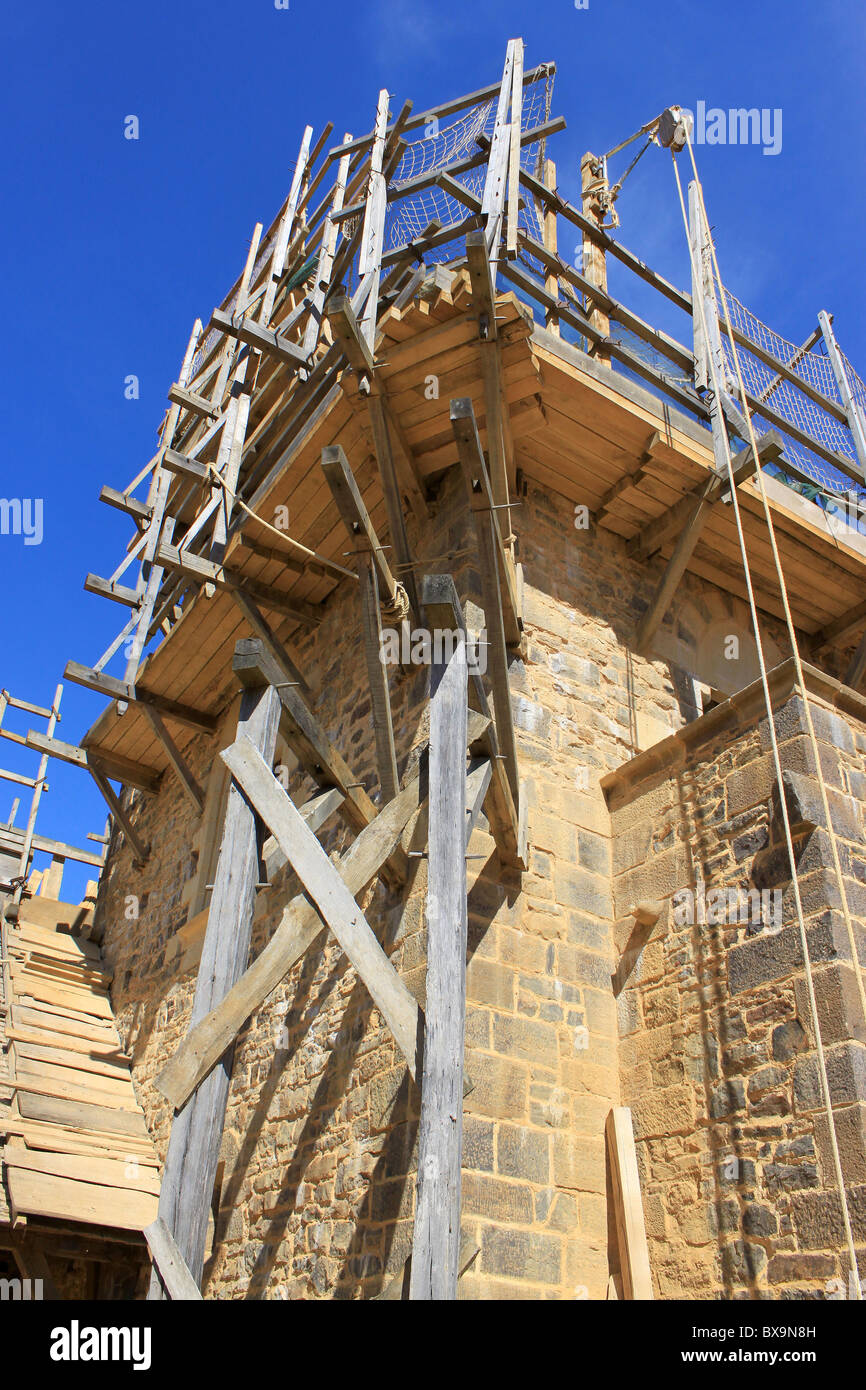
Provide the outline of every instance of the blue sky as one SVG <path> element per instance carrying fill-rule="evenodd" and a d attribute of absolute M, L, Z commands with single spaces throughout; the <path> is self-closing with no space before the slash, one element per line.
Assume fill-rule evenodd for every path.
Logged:
<path fill-rule="evenodd" d="M 380 86 L 421 109 L 497 79 L 509 36 L 525 38 L 527 64 L 556 60 L 553 112 L 566 116 L 569 129 L 550 143 L 562 191 L 578 199 L 580 154 L 609 149 L 670 103 L 782 110 L 782 151 L 768 157 L 759 146 L 707 146 L 697 152 L 724 279 L 763 320 L 791 339 L 804 340 L 823 307 L 834 313 L 839 340 L 862 374 L 866 373 L 863 255 L 866 9 L 836 0 L 697 5 L 691 0 L 594 0 L 578 11 L 571 0 L 537 0 L 530 6 L 502 0 L 377 0 L 363 4 L 260 0 L 153 0 L 135 6 L 44 0 L 37 6 L 7 6 L 4 17 L 2 256 L 7 326 L 1 344 L 4 423 L 2 495 L 44 498 L 44 540 L 26 547 L 21 536 L 0 536 L 3 589 L 1 684 L 34 703 L 49 703 L 67 658 L 93 663 L 124 620 L 126 610 L 82 592 L 84 573 L 111 574 L 130 535 L 126 520 L 97 501 L 102 483 L 123 488 L 153 453 L 157 429 L 194 317 L 208 315 L 238 273 L 255 220 L 268 223 L 285 195 L 303 126 L 335 121 L 334 139 L 371 128 Z M 683 287 L 689 282 L 685 245 L 668 154 L 654 149 L 645 155 L 620 199 L 621 240 Z M 104 806 L 85 774 L 53 762 L 39 826 L 43 834 L 83 843 L 87 830 L 102 830 Z M 101 698 L 67 683 L 60 736 L 76 742 L 104 705 Z M 628 302 L 665 328 L 685 331 L 636 290 Z M 1 765 L 33 773 L 34 759 L 3 740 Z M 124 400 L 124 378 L 132 372 L 140 378 L 140 399 Z M 133 113 L 140 120 L 140 140 L 124 140 L 124 118 Z M 5 819 L 15 790 L 0 784 L 0 819 Z M 629 155 L 610 165 L 617 176 Z"/>

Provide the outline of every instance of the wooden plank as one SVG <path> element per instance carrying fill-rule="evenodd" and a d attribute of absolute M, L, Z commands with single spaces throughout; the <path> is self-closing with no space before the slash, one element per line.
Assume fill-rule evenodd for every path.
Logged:
<path fill-rule="evenodd" d="M 150 845 L 142 840 L 128 813 L 97 762 L 91 761 L 89 771 L 108 806 L 112 815 L 122 829 L 125 837 L 133 850 L 135 866 L 141 868 L 150 858 Z"/>
<path fill-rule="evenodd" d="M 221 845 L 191 1016 L 191 1026 L 208 1015 L 225 997 L 247 967 L 259 869 L 259 842 L 255 813 L 235 783 L 229 789 Z M 203 1269 L 207 1223 L 223 1131 L 233 1057 L 229 1052 L 209 1074 L 172 1123 L 158 1213 L 167 1224 L 195 1281 L 200 1284 Z M 237 731 L 272 762 L 276 741 L 279 716 L 279 697 L 255 669 L 233 667 L 244 685 Z M 159 1301 L 164 1295 L 157 1275 L 152 1276 L 148 1298 Z"/>
<path fill-rule="evenodd" d="M 3 1162 L 15 1168 L 131 1191 L 145 1192 L 158 1197 L 160 1184 L 159 1174 L 152 1171 L 138 1173 L 133 1177 L 129 1175 L 130 1162 L 116 1159 L 57 1153 L 31 1149 L 21 1144 L 8 1143 L 3 1150 Z"/>
<path fill-rule="evenodd" d="M 499 745 L 495 727 L 491 719 L 486 692 L 480 675 L 473 673 L 469 683 L 469 704 L 487 719 L 487 727 L 471 745 L 471 752 L 489 759 L 491 767 L 490 787 L 484 805 L 501 860 L 504 864 L 524 868 L 528 865 L 519 859 L 519 817 L 502 759 L 499 755 Z M 429 629 L 436 627 L 451 631 L 456 625 L 466 637 L 465 622 L 452 577 L 448 575 L 426 575 L 422 585 L 422 601 Z"/>
<path fill-rule="evenodd" d="M 241 734 L 233 745 L 219 753 L 235 779 L 271 831 L 317 908 L 357 971 L 388 1024 L 414 1079 L 422 1018 L 419 1008 L 384 952 L 350 890 L 250 740 Z"/>
<path fill-rule="evenodd" d="M 81 1073 L 109 1077 L 118 1082 L 126 1083 L 132 1093 L 128 1060 L 113 1060 L 109 1051 L 100 1057 L 77 1049 L 66 1047 L 62 1038 L 55 1035 L 48 1035 L 7 1027 L 5 1031 L 6 1038 L 17 1043 L 16 1055 L 32 1060 L 53 1063 L 58 1066 Z M 52 1046 L 51 1036 L 56 1038 Z"/>
<path fill-rule="evenodd" d="M 507 196 L 507 232 L 506 255 L 510 260 L 517 256 L 517 240 L 519 196 L 520 146 L 523 93 L 523 69 L 524 63 L 523 40 L 518 38 L 514 42 L 513 68 L 511 98 L 511 139 L 510 143 Z"/>
<path fill-rule="evenodd" d="M 338 751 L 334 748 L 318 720 L 295 688 L 286 684 L 284 675 L 262 643 L 254 639 L 238 643 L 238 661 L 243 660 L 250 670 L 259 670 L 268 683 L 277 687 L 282 710 L 280 725 L 281 732 L 305 768 L 320 786 L 336 786 L 345 798 L 343 811 L 349 823 L 359 830 L 376 818 L 376 808 Z"/>
<path fill-rule="evenodd" d="M 382 624 L 375 564 L 372 556 L 361 556 L 358 561 L 359 578 L 361 585 L 362 626 L 364 655 L 369 680 L 379 783 L 383 800 L 388 802 L 397 794 L 399 783 L 387 666 L 382 659 Z"/>
<path fill-rule="evenodd" d="M 426 1006 L 416 1199 L 410 1290 L 412 1300 L 455 1300 L 457 1291 L 461 1186 L 463 1074 L 468 906 L 467 901 L 465 848 L 466 756 L 468 680 L 465 641 L 461 632 L 447 661 L 434 655 L 431 668 L 429 840 L 428 849 Z"/>
<path fill-rule="evenodd" d="M 270 354 L 279 360 L 293 367 L 307 365 L 308 358 L 303 348 L 292 342 L 276 330 L 265 327 L 250 317 L 245 317 L 240 323 L 236 323 L 230 313 L 216 308 L 212 313 L 209 327 L 216 329 L 264 353 Z"/>
<path fill-rule="evenodd" d="M 158 1199 L 150 1193 L 126 1190 L 49 1175 L 7 1165 L 5 1171 L 13 1214 L 47 1217 L 122 1229 L 140 1231 L 154 1219 Z"/>
<path fill-rule="evenodd" d="M 58 985 L 31 973 L 21 974 L 15 973 L 20 982 L 17 992 L 20 996 L 79 1012 L 84 1016 L 88 1014 L 108 1020 L 113 1018 L 110 1002 L 107 996 L 83 990 L 76 990 Z"/>
<path fill-rule="evenodd" d="M 94 746 L 91 750 L 85 745 L 73 745 L 42 734 L 34 730 L 29 730 L 26 739 L 27 746 L 62 761 L 86 770 L 88 766 L 88 755 L 91 751 L 99 758 L 101 765 L 108 768 L 111 776 L 138 789 L 152 793 L 158 790 L 161 778 L 161 771 L 143 765 L 116 753 L 109 753 Z"/>
<path fill-rule="evenodd" d="M 212 560 L 168 544 L 162 544 L 156 553 L 159 563 L 186 576 L 231 592 L 237 590 L 244 592 L 256 603 L 295 619 L 308 627 L 317 625 L 321 620 L 321 613 L 315 606 L 234 571 Z"/>
<path fill-rule="evenodd" d="M 605 1127 L 608 1146 L 624 1295 L 626 1299 L 653 1300 L 652 1281 L 633 1131 L 631 1112 L 628 1107 L 614 1107 L 608 1116 Z"/>
<path fill-rule="evenodd" d="M 229 1047 L 253 1012 L 258 1009 L 325 928 L 318 912 L 304 896 L 297 896 L 288 904 L 271 939 L 223 1001 L 207 1017 L 192 1026 L 171 1061 L 156 1078 L 156 1086 L 176 1108 L 184 1104 L 190 1094 Z M 377 875 L 398 846 L 409 821 L 422 805 L 425 794 L 418 774 L 361 832 L 339 861 L 337 869 L 352 894 L 359 895 Z"/>
<path fill-rule="evenodd" d="M 84 1103 L 22 1089 L 18 1093 L 18 1104 L 21 1115 L 30 1119 L 43 1121 L 57 1125 L 64 1125 L 84 1131 L 104 1132 L 116 1135 L 127 1135 L 137 1138 L 149 1138 L 143 1115 L 139 1110 L 122 1109 L 95 1103 Z"/>
<path fill-rule="evenodd" d="M 465 398 L 451 401 L 450 415 L 470 503 L 474 516 L 479 553 L 478 557 L 485 613 L 489 671 L 492 685 L 497 735 L 514 803 L 519 808 L 520 783 L 508 677 L 505 626 L 502 596 L 503 586 L 511 597 L 510 613 L 513 624 L 518 626 L 516 594 L 512 585 L 502 583 L 503 576 L 510 577 L 500 537 L 471 401 Z"/>
<path fill-rule="evenodd" d="M 65 668 L 65 678 L 85 687 L 122 702 L 134 701 L 150 704 L 165 716 L 199 731 L 214 732 L 217 724 L 215 717 L 164 696 L 148 690 L 139 685 L 126 682 L 84 666 L 76 662 L 68 662 Z"/>
<path fill-rule="evenodd" d="M 143 1231 L 155 1267 L 165 1290 L 173 1301 L 202 1301 L 202 1296 L 199 1287 L 190 1272 L 165 1222 L 158 1217 Z"/>
<path fill-rule="evenodd" d="M 174 769 L 184 793 L 199 815 L 204 812 L 204 796 L 183 755 L 177 747 L 166 727 L 160 714 L 152 706 L 145 704 L 143 710 L 166 753 Z"/>

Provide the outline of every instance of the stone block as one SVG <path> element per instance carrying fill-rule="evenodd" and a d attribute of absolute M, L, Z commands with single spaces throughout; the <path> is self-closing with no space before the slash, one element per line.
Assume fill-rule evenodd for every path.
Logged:
<path fill-rule="evenodd" d="M 583 1137 L 571 1134 L 555 1133 L 553 1137 L 553 1177 L 556 1187 L 568 1190 L 583 1192 L 604 1193 L 606 1189 L 606 1173 L 605 1142 L 603 1136 Z"/>
<path fill-rule="evenodd" d="M 518 1229 L 485 1227 L 482 1233 L 481 1273 L 488 1275 L 558 1286 L 562 1277 L 562 1241 L 558 1236 Z"/>
<path fill-rule="evenodd" d="M 516 1005 L 516 974 L 508 966 L 473 955 L 467 970 L 467 1001 L 485 1005 L 491 1008 L 512 1012 Z"/>
<path fill-rule="evenodd" d="M 512 1178 L 524 1179 L 536 1185 L 548 1184 L 550 1172 L 549 1137 L 546 1133 L 501 1123 L 498 1127 L 496 1138 L 496 1169 L 499 1174 Z"/>
<path fill-rule="evenodd" d="M 640 1139 L 677 1134 L 691 1134 L 695 1128 L 696 1118 L 695 1095 L 690 1085 L 681 1085 L 665 1088 L 640 1096 L 632 1106 L 632 1110 L 635 1138 Z"/>
<path fill-rule="evenodd" d="M 466 1098 L 465 1105 L 470 1113 L 500 1119 L 521 1120 L 528 1116 L 528 1068 L 526 1063 L 499 1056 L 493 1056 L 472 1052 L 467 1064 L 475 1087 Z"/>
<path fill-rule="evenodd" d="M 484 1120 L 472 1115 L 465 1115 L 463 1122 L 463 1151 L 462 1160 L 464 1169 L 473 1169 L 485 1172 L 494 1172 L 494 1124 L 490 1121 Z"/>
<path fill-rule="evenodd" d="M 462 1177 L 462 1210 L 465 1215 L 476 1215 L 490 1221 L 526 1225 L 532 1224 L 533 1218 L 532 1190 L 526 1184 L 502 1181 L 494 1176 L 484 1176 L 471 1172 L 465 1172 Z"/>
<path fill-rule="evenodd" d="M 825 1050 L 825 1060 L 832 1105 L 845 1105 L 866 1100 L 866 1050 L 861 1044 L 841 1043 Z M 797 1112 L 817 1111 L 823 1109 L 824 1103 L 817 1056 L 814 1052 L 798 1057 L 794 1069 L 794 1101 Z"/>
<path fill-rule="evenodd" d="M 612 915 L 611 896 L 607 878 L 570 864 L 556 863 L 554 882 L 556 901 L 564 906 L 576 909 L 585 915 L 610 919 Z"/>

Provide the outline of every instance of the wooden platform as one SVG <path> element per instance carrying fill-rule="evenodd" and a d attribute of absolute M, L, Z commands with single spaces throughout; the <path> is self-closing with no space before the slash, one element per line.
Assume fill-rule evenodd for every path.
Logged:
<path fill-rule="evenodd" d="M 629 542 L 705 480 L 714 464 L 709 431 L 672 406 L 533 323 L 529 310 L 511 292 L 497 298 L 497 324 L 502 346 L 506 394 L 517 463 L 525 475 L 568 501 L 586 504 L 593 513 L 608 499 L 597 524 Z M 389 534 L 367 411 L 357 394 L 354 373 L 345 372 L 299 437 L 281 451 L 280 434 L 294 407 L 279 396 L 290 369 L 279 363 L 254 397 L 248 440 L 255 440 L 255 468 L 264 480 L 251 501 L 264 519 L 288 507 L 290 536 L 327 558 L 346 565 L 346 533 L 320 465 L 322 447 L 337 444 L 344 449 L 378 534 Z M 487 444 L 482 366 L 468 274 L 459 270 L 448 288 L 385 312 L 379 324 L 384 336 L 377 355 L 392 414 L 424 483 L 434 482 L 458 461 L 447 410 L 452 396 L 471 397 L 485 448 Z M 805 642 L 863 601 L 866 576 L 866 539 L 838 523 L 778 481 L 766 478 L 794 620 Z M 211 597 L 199 591 L 162 645 L 141 665 L 137 682 L 151 691 L 212 715 L 227 702 L 233 645 L 251 632 L 229 592 L 217 588 Z M 240 575 L 272 589 L 280 600 L 322 605 L 338 583 L 353 582 L 325 570 L 287 564 L 274 534 L 247 517 L 243 536 L 230 541 L 225 561 Z M 742 598 L 746 592 L 732 507 L 716 506 L 688 565 L 691 572 Z M 84 741 L 162 772 L 169 766 L 166 754 L 143 710 L 131 703 L 121 717 L 112 701 Z M 744 483 L 740 496 L 758 607 L 779 618 L 782 608 L 757 486 Z M 261 602 L 265 617 L 288 644 L 299 623 Z M 172 724 L 172 734 L 181 749 L 194 735 L 191 729 Z M 641 462 L 650 439 L 662 436 L 650 462 Z M 667 559 L 678 539 L 675 532 L 656 553 Z M 439 396 L 429 399 L 430 377 L 437 378 Z M 847 636 L 848 648 L 856 644 L 857 631 Z"/>
<path fill-rule="evenodd" d="M 103 971 L 99 949 L 93 942 L 72 936 L 62 928 L 78 911 L 72 905 L 36 898 L 23 901 L 19 921 L 9 932 L 11 994 L 2 1033 L 5 1046 L 0 1084 L 0 1171 L 7 1210 L 0 1209 L 0 1222 L 45 1218 L 124 1231 L 140 1231 L 155 1218 L 159 1191 L 158 1160 L 133 1088 L 128 1058 L 123 1054 L 109 999 L 109 976 Z"/>

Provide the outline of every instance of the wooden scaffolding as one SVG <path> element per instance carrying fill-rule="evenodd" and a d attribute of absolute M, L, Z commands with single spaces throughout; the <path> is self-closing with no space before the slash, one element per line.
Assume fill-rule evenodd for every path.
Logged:
<path fill-rule="evenodd" d="M 354 967 L 386 1021 L 422 1097 L 414 1245 L 405 1285 L 412 1299 L 455 1298 L 459 1273 L 474 1256 L 459 1243 L 466 945 L 466 844 L 483 809 L 503 867 L 526 867 L 526 794 L 517 757 L 507 663 L 523 642 L 521 568 L 516 559 L 517 413 L 510 409 L 504 362 L 511 328 L 542 327 L 548 349 L 578 344 L 602 373 L 614 365 L 703 423 L 736 439 L 742 422 L 702 389 L 704 358 L 721 344 L 696 339 L 689 348 L 653 328 L 608 292 L 605 266 L 611 257 L 689 317 L 698 296 L 716 326 L 723 316 L 697 269 L 690 295 L 669 283 L 610 235 L 612 200 L 604 161 L 586 155 L 580 208 L 560 195 L 546 143 L 566 122 L 551 114 L 553 64 L 525 68 L 522 40 L 509 41 L 501 79 L 485 88 L 415 115 L 409 101 L 394 115 L 382 90 L 371 131 L 328 148 L 332 127 L 304 131 L 287 198 L 267 233 L 256 223 L 241 276 L 206 325 L 195 321 L 153 456 L 123 491 L 104 486 L 100 499 L 132 518 L 136 534 L 111 576 L 88 575 L 85 587 L 129 611 L 119 634 L 91 667 L 70 661 L 65 677 L 140 713 L 197 815 L 205 799 L 173 728 L 213 733 L 216 719 L 205 708 L 163 695 L 148 682 L 148 655 L 218 595 L 225 596 L 250 633 L 234 645 L 233 671 L 244 689 L 234 742 L 221 755 L 231 780 L 189 1032 L 157 1082 L 175 1111 L 156 1220 L 146 1231 L 154 1263 L 150 1297 L 200 1298 L 207 1226 L 223 1131 L 235 1040 L 246 1022 L 326 927 Z M 420 303 L 432 320 L 443 301 L 459 306 L 483 380 L 483 425 L 466 395 L 449 394 L 436 409 L 449 435 L 441 453 L 458 459 L 473 524 L 488 646 L 486 681 L 468 661 L 469 634 L 451 574 L 417 564 L 405 519 L 429 520 L 435 460 L 422 469 L 399 418 L 382 353 L 384 319 L 394 335 L 402 309 Z M 310 692 L 276 627 L 312 631 L 330 594 L 341 584 L 358 585 L 382 805 L 375 806 L 313 712 Z M 596 514 L 643 558 L 674 545 L 665 573 L 638 635 L 637 650 L 647 650 L 710 513 L 726 497 L 722 473 L 671 485 L 671 443 L 657 434 L 648 441 L 639 467 L 604 491 Z M 372 437 L 382 505 L 374 516 L 344 447 L 325 447 L 320 471 L 351 544 L 350 563 L 294 538 L 288 518 L 265 511 L 275 483 L 339 400 L 349 400 Z M 737 484 L 794 442 L 845 476 L 862 480 L 857 461 L 773 403 L 779 390 L 799 392 L 841 429 L 850 429 L 852 406 L 812 385 L 797 364 L 735 329 L 772 383 L 750 401 L 768 428 L 755 459 L 746 447 L 737 459 Z M 422 1012 L 384 952 L 356 899 L 377 876 L 402 884 L 410 831 L 429 862 L 427 1003 Z M 430 667 L 430 741 L 403 785 L 398 778 L 388 676 L 378 656 L 383 632 L 408 625 L 449 635 Z M 149 795 L 163 771 L 119 753 L 99 724 L 80 747 L 32 733 L 29 745 L 90 771 L 140 864 L 150 855 L 115 781 Z M 264 836 L 271 835 L 303 886 L 261 953 L 249 961 Z M 299 810 L 271 770 L 279 735 L 318 784 L 318 794 Z M 337 864 L 327 858 L 316 832 L 337 812 L 356 836 Z M 577 268 L 557 250 L 558 221 L 579 234 L 586 251 Z M 789 478 L 809 479 L 789 449 L 783 460 Z M 866 617 L 838 613 L 836 637 Z M 463 339 L 443 320 L 442 349 Z M 660 117 L 653 138 L 670 146 Z M 517 292 L 505 314 L 503 285 Z M 702 229 L 694 222 L 697 267 Z"/>

